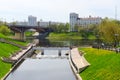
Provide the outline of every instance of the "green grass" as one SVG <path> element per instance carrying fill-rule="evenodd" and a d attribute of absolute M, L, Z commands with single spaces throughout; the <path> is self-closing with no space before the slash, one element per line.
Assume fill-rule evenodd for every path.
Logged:
<path fill-rule="evenodd" d="M 14 54 L 14 52 L 19 50 L 19 48 L 9 44 L 3 43 L 0 42 L 0 57 L 9 57 L 13 52 Z M 11 64 L 6 63 L 2 62 L 1 58 L 0 60 L 0 79 L 10 70 L 11 66 Z"/>
<path fill-rule="evenodd" d="M 8 37 L 0 33 L 0 38 L 8 38 Z"/>
<path fill-rule="evenodd" d="M 79 49 L 84 51 L 86 53 L 85 56 L 85 57 L 90 64 L 91 64 L 88 68 L 81 73 L 80 74 L 83 79 L 84 80 L 120 80 L 120 54 L 116 54 L 115 52 L 104 50 L 99 49 L 98 51 L 98 49 L 88 48 L 79 48 Z"/>
<path fill-rule="evenodd" d="M 10 41 L 23 46 L 25 46 L 29 43 L 26 41 L 20 41 L 12 39 L 7 39 Z"/>
<path fill-rule="evenodd" d="M 97 38 L 93 35 L 89 35 L 88 38 L 89 39 L 95 39 Z"/>
<path fill-rule="evenodd" d="M 50 39 L 55 39 L 58 40 L 56 39 L 60 40 L 71 39 L 84 39 L 79 32 L 74 32 L 62 33 L 58 33 L 52 32 L 52 34 L 51 32 L 47 38 Z M 88 37 L 88 39 L 95 39 L 97 38 L 93 35 L 91 33 Z"/>
<path fill-rule="evenodd" d="M 27 37 L 31 36 L 36 32 L 30 31 L 26 31 L 25 34 Z"/>
<path fill-rule="evenodd" d="M 10 44 L 8 44 L 0 42 L 0 57 L 9 57 L 10 55 L 19 50 L 21 49 L 17 47 Z M 10 70 L 11 66 L 11 64 L 2 62 L 1 58 L 0 59 L 0 80 L 1 80 L 2 77 Z M 0 33 L 0 38 L 3 38 L 9 41 L 13 42 L 17 44 L 23 45 L 24 46 L 28 44 L 28 42 L 23 42 L 15 40 L 8 38 L 8 36 L 6 36 Z"/>
<path fill-rule="evenodd" d="M 48 37 L 50 39 L 82 39 L 81 35 L 79 33 L 75 32 L 71 32 L 67 33 L 50 33 Z"/>
<path fill-rule="evenodd" d="M 20 41 L 9 38 L 9 36 L 6 36 L 0 33 L 0 38 L 3 38 L 9 41 L 13 42 L 17 44 L 19 44 L 23 46 L 25 46 L 29 43 L 27 41 L 23 42 L 25 41 Z"/>

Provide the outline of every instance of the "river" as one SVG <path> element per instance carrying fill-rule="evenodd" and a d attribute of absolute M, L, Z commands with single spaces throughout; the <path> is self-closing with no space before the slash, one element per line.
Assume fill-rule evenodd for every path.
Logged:
<path fill-rule="evenodd" d="M 72 46 L 80 46 L 78 47 L 83 46 L 90 46 L 96 41 L 94 40 L 86 39 L 88 40 L 80 39 L 66 40 L 68 39 L 64 40 L 55 40 L 51 39 L 53 40 L 45 39 L 43 40 L 39 40 L 39 44 L 37 45 L 42 46 L 55 47 L 62 47 L 69 46 L 67 47 Z"/>
<path fill-rule="evenodd" d="M 59 54 L 58 56 L 59 51 L 58 50 L 57 52 L 57 48 L 56 49 L 56 50 L 47 50 L 44 51 L 44 55 L 49 56 L 48 58 L 38 58 L 37 55 L 35 59 L 30 58 L 26 58 L 22 63 L 21 65 L 16 68 L 18 69 L 13 70 L 8 76 L 5 80 L 76 80 L 74 73 L 73 73 L 69 63 L 69 59 L 64 57 L 67 56 L 64 54 L 69 52 L 66 50 L 61 50 L 62 56 L 65 58 L 59 58 Z M 42 39 L 43 40 L 39 40 L 39 42 L 38 46 L 47 47 L 47 48 L 52 47 L 63 47 L 76 46 L 89 46 L 95 41 L 93 40 L 56 40 L 58 41 L 54 40 Z M 53 55 L 58 57 L 56 58 L 51 58 L 50 55 Z M 41 55 L 39 52 L 38 56 Z"/>

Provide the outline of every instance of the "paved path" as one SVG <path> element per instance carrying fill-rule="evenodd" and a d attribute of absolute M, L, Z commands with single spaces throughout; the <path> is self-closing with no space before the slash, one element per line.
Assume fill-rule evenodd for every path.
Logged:
<path fill-rule="evenodd" d="M 32 44 L 30 44 L 27 48 L 22 50 L 16 54 L 16 55 L 11 57 L 11 60 L 16 61 L 17 60 L 29 50 L 32 46 Z"/>
<path fill-rule="evenodd" d="M 76 71 L 80 72 L 90 65 L 86 60 L 83 55 L 80 55 L 78 48 L 73 48 L 71 51 L 71 57 L 73 62 L 77 68 L 78 70 Z"/>
<path fill-rule="evenodd" d="M 16 61 L 17 60 L 29 50 L 32 46 L 37 46 L 35 45 L 39 43 L 40 42 L 36 39 L 35 38 L 32 44 L 31 42 L 28 46 L 28 47 L 25 48 L 27 49 L 22 49 L 22 51 L 18 52 L 16 55 L 11 57 L 11 60 Z"/>

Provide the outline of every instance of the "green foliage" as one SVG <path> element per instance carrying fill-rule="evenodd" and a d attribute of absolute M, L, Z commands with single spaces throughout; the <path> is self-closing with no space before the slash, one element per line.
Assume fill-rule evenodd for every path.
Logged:
<path fill-rule="evenodd" d="M 61 40 L 66 40 L 70 39 L 68 40 L 75 39 L 85 39 L 82 35 L 83 33 L 76 32 L 72 32 L 62 33 L 57 33 L 53 32 L 52 34 L 51 32 L 47 38 L 50 39 L 54 39 L 58 40 L 56 39 L 60 40 L 63 39 Z M 95 35 L 91 34 L 88 34 L 87 40 L 88 39 L 96 39 Z"/>
<path fill-rule="evenodd" d="M 7 38 L 7 36 L 6 36 L 1 33 L 0 34 L 0 38 Z"/>
<path fill-rule="evenodd" d="M 15 43 L 20 45 L 25 46 L 28 44 L 28 41 L 20 41 L 12 39 L 6 39 L 8 40 Z"/>
<path fill-rule="evenodd" d="M 89 39 L 92 34 L 92 37 L 96 35 L 95 34 L 97 31 L 97 27 L 99 26 L 95 25 L 90 25 L 87 27 L 80 27 L 79 25 L 78 30 L 78 31 L 81 35 L 83 38 L 84 39 Z M 94 38 L 95 40 L 95 37 Z"/>
<path fill-rule="evenodd" d="M 16 40 L 9 38 L 1 33 L 0 34 L 0 38 L 2 38 L 9 41 L 13 42 L 17 44 L 19 44 L 23 46 L 25 46 L 29 43 L 27 41 L 25 42 Z"/>
<path fill-rule="evenodd" d="M 9 44 L 3 43 L 0 42 L 0 57 L 9 57 L 13 52 L 14 54 L 14 52 L 19 50 L 19 48 Z M 0 60 L 0 79 L 10 70 L 11 66 L 11 64 L 6 63 L 2 62 L 1 58 Z"/>
<path fill-rule="evenodd" d="M 27 37 L 31 36 L 36 32 L 30 31 L 26 31 L 25 34 Z"/>
<path fill-rule="evenodd" d="M 103 39 L 105 41 L 109 43 L 115 42 L 117 39 L 119 42 L 120 38 L 120 37 L 118 37 L 116 38 L 115 34 L 116 34 L 120 35 L 120 25 L 119 21 L 111 20 L 107 18 L 106 19 L 105 18 L 99 26 L 99 33 Z"/>
<path fill-rule="evenodd" d="M 69 23 L 64 24 L 60 23 L 62 24 L 58 24 L 50 25 L 50 27 L 53 31 L 54 32 L 59 33 L 64 32 L 68 32 L 69 30 Z"/>
<path fill-rule="evenodd" d="M 83 80 L 119 80 L 120 78 L 120 66 L 119 68 L 120 64 L 120 55 L 115 53 L 115 52 L 105 50 L 90 48 L 79 48 L 79 50 L 83 50 L 86 54 L 85 53 L 85 57 L 87 60 L 91 65 L 81 73 L 80 74 Z"/>
<path fill-rule="evenodd" d="M 8 27 L 3 25 L 1 26 L 0 27 L 0 33 L 5 34 L 3 35 L 8 35 L 10 33 L 10 29 L 8 29 Z"/>
<path fill-rule="evenodd" d="M 8 57 L 13 53 L 19 50 L 20 48 L 17 47 L 9 44 L 3 43 L 0 42 L 0 57 Z M 11 66 L 11 64 L 6 63 L 2 62 L 1 58 L 0 60 L 0 79 L 10 70 Z M 8 40 L 17 44 L 24 45 L 24 46 L 28 44 L 27 42 L 23 42 L 11 39 L 4 35 L 0 33 L 0 38 L 3 38 Z"/>
<path fill-rule="evenodd" d="M 66 33 L 50 33 L 48 37 L 50 39 L 57 39 L 61 40 L 62 38 L 62 40 L 65 39 L 63 40 L 70 39 L 82 39 L 79 33 L 75 32 L 70 32 Z"/>

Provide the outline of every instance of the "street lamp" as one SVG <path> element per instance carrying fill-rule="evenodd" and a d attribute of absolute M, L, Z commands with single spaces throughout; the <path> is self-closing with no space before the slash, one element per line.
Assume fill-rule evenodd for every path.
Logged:
<path fill-rule="evenodd" d="M 118 42 L 118 38 L 119 34 L 114 34 L 115 38 L 115 42 L 114 47 L 117 47 Z"/>
<path fill-rule="evenodd" d="M 98 43 L 97 47 L 99 50 L 99 35 L 96 35 L 97 41 L 97 45 Z"/>
<path fill-rule="evenodd" d="M 119 44 L 118 38 L 119 34 L 114 34 L 115 36 L 115 45 L 114 45 L 116 53 L 120 52 L 119 51 L 119 49 L 117 49 L 117 45 Z"/>

